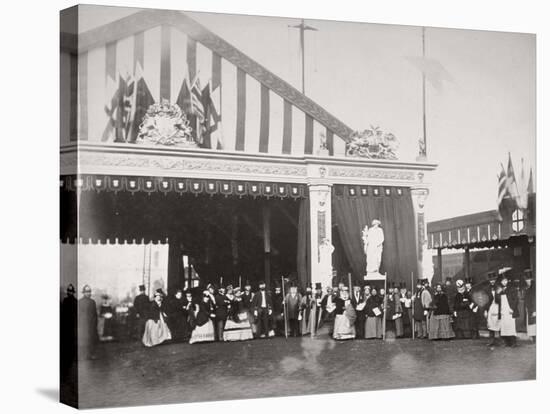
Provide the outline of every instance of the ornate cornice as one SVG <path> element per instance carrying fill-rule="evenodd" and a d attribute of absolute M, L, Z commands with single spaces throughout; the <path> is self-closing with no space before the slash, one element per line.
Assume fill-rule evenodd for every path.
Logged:
<path fill-rule="evenodd" d="M 404 171 L 388 170 L 364 168 L 346 168 L 330 167 L 328 173 L 329 177 L 348 178 L 356 178 L 380 180 L 416 181 L 416 174 L 411 171 Z"/>

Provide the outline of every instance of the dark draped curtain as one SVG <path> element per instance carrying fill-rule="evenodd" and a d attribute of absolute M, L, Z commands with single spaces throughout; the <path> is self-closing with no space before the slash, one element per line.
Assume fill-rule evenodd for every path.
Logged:
<path fill-rule="evenodd" d="M 308 272 L 311 267 L 309 263 L 310 239 L 309 229 L 310 225 L 309 208 L 310 210 L 309 199 L 302 199 L 300 202 L 298 224 L 297 262 L 298 282 L 303 289 L 309 281 Z"/>
<path fill-rule="evenodd" d="M 406 283 L 410 281 L 411 271 L 416 274 L 417 266 L 414 211 L 410 190 L 402 188 L 391 188 L 388 195 L 385 188 L 377 187 L 361 188 L 350 186 L 335 186 L 332 198 L 333 219 L 344 253 L 351 268 L 354 280 L 361 280 L 366 272 L 366 259 L 363 248 L 362 230 L 366 224 L 370 226 L 373 219 L 380 219 L 385 236 L 380 273 L 387 273 L 389 281 Z"/>

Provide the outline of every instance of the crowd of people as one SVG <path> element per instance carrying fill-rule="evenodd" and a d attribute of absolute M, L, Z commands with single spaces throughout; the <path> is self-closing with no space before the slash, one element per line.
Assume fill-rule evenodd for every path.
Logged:
<path fill-rule="evenodd" d="M 471 279 L 451 281 L 431 285 L 427 279 L 417 280 L 415 292 L 411 292 L 404 284 L 390 284 L 386 290 L 373 285 L 356 283 L 350 288 L 343 283 L 323 289 L 319 283 L 300 292 L 296 285 L 278 286 L 268 292 L 265 282 L 259 282 L 257 291 L 252 291 L 252 285 L 247 282 L 243 289 L 230 285 L 225 287 L 208 284 L 204 290 L 195 291 L 178 289 L 170 298 L 161 288 L 155 291 L 151 301 L 144 286 L 139 286 L 140 293 L 134 298 L 132 317 L 135 323 L 137 336 L 147 348 L 167 341 L 195 343 L 219 341 L 241 341 L 259 338 L 313 336 L 327 335 L 336 340 L 397 338 L 408 337 L 433 340 L 449 340 L 455 338 L 479 338 L 480 327 L 488 328 L 491 347 L 500 345 L 515 346 L 516 334 L 516 321 L 520 314 L 517 288 L 511 286 L 508 271 L 502 271 L 489 273 L 487 282 L 473 288 Z M 83 356 L 93 356 L 93 345 L 98 339 L 98 316 L 112 315 L 113 310 L 103 303 L 98 311 L 95 302 L 91 297 L 91 288 L 86 285 L 83 289 L 83 296 L 78 302 L 78 331 L 80 348 Z M 524 303 L 528 335 L 535 339 L 536 312 L 535 285 L 530 272 L 526 272 L 524 282 L 526 287 Z M 71 306 L 75 308 L 74 287 L 70 286 L 67 291 Z"/>

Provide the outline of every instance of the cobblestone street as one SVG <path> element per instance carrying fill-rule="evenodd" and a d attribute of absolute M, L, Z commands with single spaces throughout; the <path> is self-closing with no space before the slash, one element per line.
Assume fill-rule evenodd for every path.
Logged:
<path fill-rule="evenodd" d="M 402 339 L 384 342 L 362 340 L 338 342 L 328 339 L 298 338 L 279 338 L 232 343 L 168 344 L 149 349 L 145 348 L 138 342 L 101 344 L 97 360 L 80 362 L 80 407 L 99 407 L 156 404 L 267 397 L 427 386 L 468 384 L 536 379 L 536 346 L 528 342 L 518 342 L 518 348 L 486 348 L 487 339 L 440 342 L 436 341 Z"/>

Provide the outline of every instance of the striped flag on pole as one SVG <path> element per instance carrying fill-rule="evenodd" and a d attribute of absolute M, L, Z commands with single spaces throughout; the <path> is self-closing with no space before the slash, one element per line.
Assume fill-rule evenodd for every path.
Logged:
<path fill-rule="evenodd" d="M 497 205 L 497 209 L 499 216 L 499 220 L 502 221 L 503 201 L 505 197 L 506 197 L 508 193 L 507 184 L 507 176 L 503 165 L 501 163 L 501 170 L 498 176 L 498 190 Z"/>

